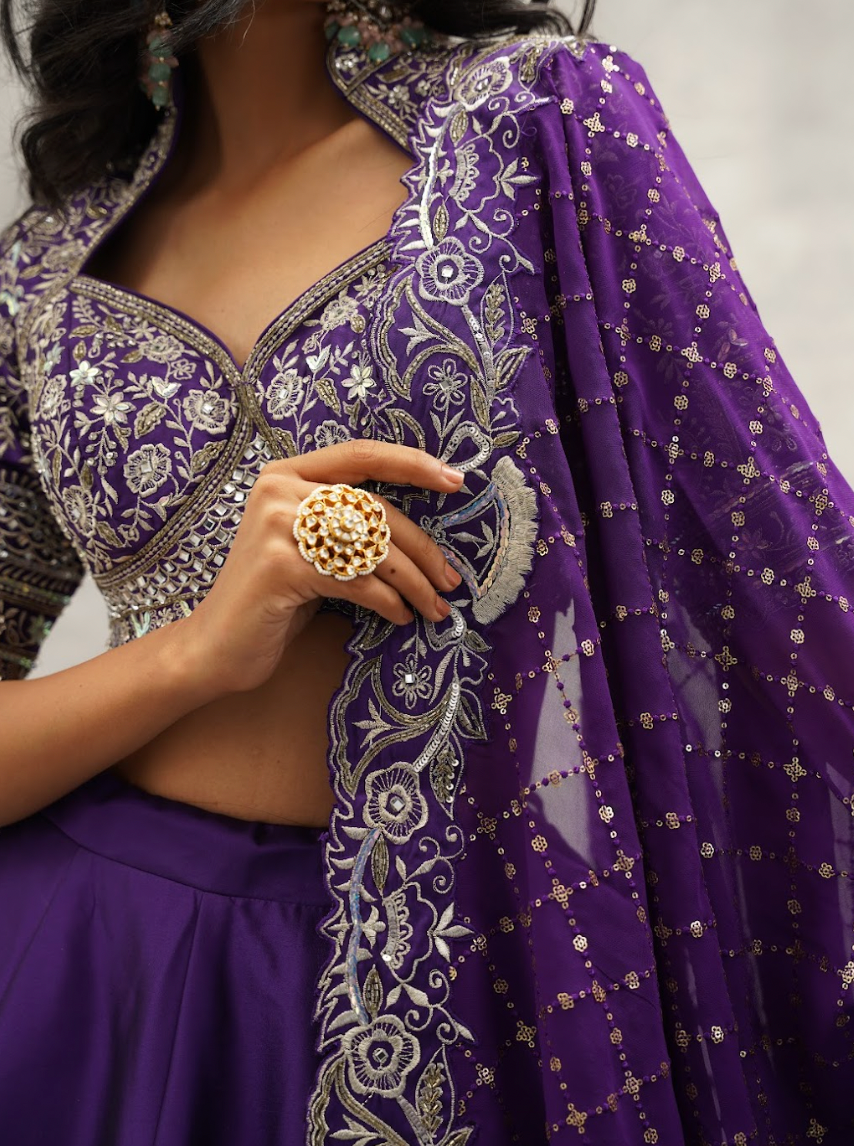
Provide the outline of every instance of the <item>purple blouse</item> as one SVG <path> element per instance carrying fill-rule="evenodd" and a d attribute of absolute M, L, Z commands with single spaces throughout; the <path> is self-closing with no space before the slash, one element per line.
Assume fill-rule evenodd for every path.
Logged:
<path fill-rule="evenodd" d="M 613 48 L 541 35 L 409 53 L 375 65 L 359 50 L 329 47 L 329 76 L 351 104 L 412 154 L 407 196 L 387 236 L 340 265 L 292 303 L 263 333 L 242 371 L 216 337 L 182 314 L 85 273 L 94 251 L 164 169 L 177 120 L 168 115 L 131 182 L 113 176 L 77 197 L 63 214 L 33 208 L 4 235 L 0 271 L 0 661 L 5 677 L 25 676 L 48 628 L 87 568 L 104 594 L 116 646 L 193 610 L 223 565 L 251 485 L 266 462 L 357 436 L 422 447 L 466 471 L 458 495 L 380 488 L 442 544 L 464 579 L 447 621 L 398 627 L 357 611 L 347 675 L 329 710 L 329 763 L 337 801 L 326 846 L 328 962 L 317 987 L 318 1040 L 324 1058 L 306 1126 L 310 1146 L 497 1146 L 577 1141 L 597 1146 L 848 1143 L 854 1139 L 854 714 L 854 495 L 827 455 L 820 429 L 764 330 L 715 214 L 686 161 L 640 66 Z"/>

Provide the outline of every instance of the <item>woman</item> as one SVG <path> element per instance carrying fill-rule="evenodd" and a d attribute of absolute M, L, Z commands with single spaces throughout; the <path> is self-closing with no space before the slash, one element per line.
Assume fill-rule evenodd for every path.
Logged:
<path fill-rule="evenodd" d="M 409 9 L 347 0 L 213 0 L 168 6 L 40 0 L 30 34 L 37 111 L 24 143 L 36 205 L 6 233 L 0 265 L 2 656 L 0 775 L 0 1122 L 16 1146 L 352 1143 L 439 1146 L 576 1140 L 599 1145 L 848 1142 L 854 1126 L 852 1091 L 852 586 L 854 499 L 755 312 L 720 228 L 637 63 L 581 35 L 542 5 L 423 0 Z M 111 650 L 71 671 L 24 681 L 44 633 L 88 568 L 111 609 Z"/>

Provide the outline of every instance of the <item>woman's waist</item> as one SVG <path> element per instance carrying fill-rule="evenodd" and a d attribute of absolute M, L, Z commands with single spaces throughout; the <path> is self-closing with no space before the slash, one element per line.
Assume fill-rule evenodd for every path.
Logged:
<path fill-rule="evenodd" d="M 265 750 L 256 743 L 248 750 L 246 740 L 201 736 L 190 750 L 178 754 L 172 746 L 153 742 L 142 750 L 116 763 L 108 772 L 124 782 L 150 795 L 194 806 L 205 811 L 242 821 L 320 829 L 327 825 L 333 802 L 325 760 L 322 755 L 297 755 L 282 745 Z"/>
<path fill-rule="evenodd" d="M 226 696 L 185 715 L 156 737 L 114 765 L 113 771 L 126 781 L 150 793 L 243 820 L 320 827 L 327 825 L 333 802 L 327 765 L 329 705 L 343 678 L 348 658 L 344 645 L 351 631 L 350 623 L 339 616 L 316 616 L 286 651 L 269 680 L 259 688 Z"/>
<path fill-rule="evenodd" d="M 325 907 L 328 899 L 324 883 L 322 848 L 324 834 L 320 829 L 239 819 L 144 791 L 110 770 L 98 774 L 31 818 L 33 822 L 46 821 L 84 851 L 127 868 L 203 891 L 232 897 Z"/>

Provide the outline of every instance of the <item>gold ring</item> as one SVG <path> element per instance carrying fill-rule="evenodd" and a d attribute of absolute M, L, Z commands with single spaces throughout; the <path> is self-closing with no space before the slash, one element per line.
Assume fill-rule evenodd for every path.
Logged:
<path fill-rule="evenodd" d="M 293 530 L 301 556 L 323 575 L 346 581 L 372 573 L 388 555 L 391 536 L 384 505 L 366 491 L 344 484 L 320 485 L 299 504 Z"/>

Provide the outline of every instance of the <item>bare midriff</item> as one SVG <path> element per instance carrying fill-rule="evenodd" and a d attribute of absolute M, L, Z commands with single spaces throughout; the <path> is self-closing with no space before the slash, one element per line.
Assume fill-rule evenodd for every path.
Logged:
<path fill-rule="evenodd" d="M 327 763 L 328 740 L 327 719 L 330 702 L 341 683 L 349 659 L 344 646 L 352 631 L 351 622 L 338 613 L 319 612 L 288 649 L 270 680 L 257 690 L 231 695 L 189 713 L 136 752 L 114 766 L 113 772 L 146 791 L 241 819 L 326 827 L 333 803 Z"/>

